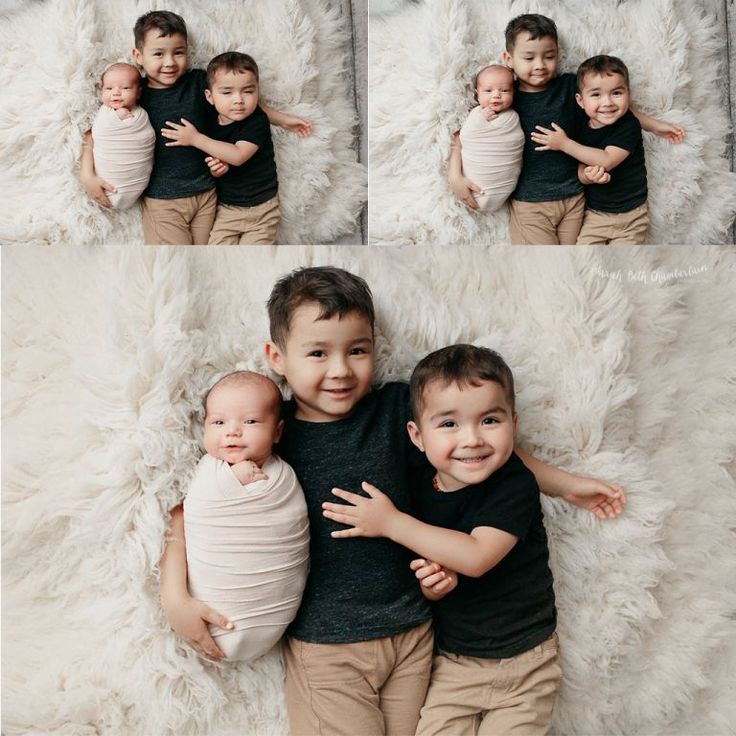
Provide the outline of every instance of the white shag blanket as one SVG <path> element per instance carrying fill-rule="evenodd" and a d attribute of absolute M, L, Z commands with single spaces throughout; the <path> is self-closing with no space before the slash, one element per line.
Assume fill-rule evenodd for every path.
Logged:
<path fill-rule="evenodd" d="M 249 665 L 218 665 L 201 660 L 170 631 L 157 600 L 157 569 L 169 509 L 178 502 L 199 457 L 201 398 L 215 375 L 236 369 L 267 370 L 262 348 L 268 334 L 265 302 L 276 279 L 299 265 L 333 264 L 365 277 L 374 291 L 378 319 L 377 380 L 406 379 L 417 360 L 436 347 L 471 341 L 500 350 L 516 373 L 521 440 L 529 451 L 568 470 L 618 481 L 630 500 L 620 520 L 604 522 L 563 502 L 543 498 L 559 611 L 564 680 L 552 732 L 573 735 L 729 734 L 736 720 L 732 673 L 736 670 L 736 486 L 736 422 L 735 253 L 719 248 L 427 248 L 418 264 L 414 248 L 151 248 L 141 249 L 5 249 L 2 254 L 3 398 L 3 733 L 64 735 L 286 734 L 282 664 L 276 651 Z"/>
<path fill-rule="evenodd" d="M 522 13 L 542 13 L 556 20 L 561 53 L 560 72 L 575 72 L 582 60 L 602 52 L 621 57 L 629 67 L 633 102 L 641 111 L 682 126 L 688 133 L 684 143 L 676 146 L 651 134 L 644 133 L 649 190 L 650 243 L 718 244 L 731 242 L 727 230 L 736 215 L 736 174 L 730 172 L 725 153 L 729 123 L 720 103 L 719 79 L 724 75 L 722 60 L 727 39 L 706 8 L 711 4 L 686 0 L 627 0 L 621 3 L 585 0 L 429 0 L 419 3 L 383 0 L 377 4 L 385 14 L 372 14 L 370 29 L 371 56 L 369 136 L 370 182 L 369 234 L 371 244 L 427 243 L 493 244 L 509 242 L 507 208 L 493 214 L 471 212 L 454 198 L 447 182 L 446 172 L 452 132 L 459 129 L 473 103 L 472 76 L 484 65 L 499 61 L 504 47 L 504 29 L 509 20 Z"/>
<path fill-rule="evenodd" d="M 353 88 L 349 84 L 352 55 L 350 20 L 337 3 L 326 0 L 275 0 L 245 3 L 240 0 L 213 0 L 204 4 L 193 0 L 173 0 L 163 3 L 146 0 L 42 0 L 0 18 L 0 85 L 4 93 L 0 112 L 0 188 L 3 192 L 5 214 L 0 225 L 0 243 L 66 244 L 105 243 L 124 244 L 143 243 L 141 213 L 138 205 L 127 212 L 105 212 L 86 196 L 80 184 L 78 163 L 83 132 L 89 129 L 99 105 L 97 85 L 102 71 L 113 61 L 132 61 L 133 27 L 138 16 L 152 9 L 167 9 L 181 14 L 189 30 L 190 66 L 203 68 L 214 55 L 230 49 L 250 53 L 259 64 L 262 97 L 276 108 L 313 120 L 313 135 L 304 139 L 273 127 L 281 206 L 280 243 L 325 243 L 353 230 L 367 194 L 367 174 L 353 147 L 356 118 Z"/>

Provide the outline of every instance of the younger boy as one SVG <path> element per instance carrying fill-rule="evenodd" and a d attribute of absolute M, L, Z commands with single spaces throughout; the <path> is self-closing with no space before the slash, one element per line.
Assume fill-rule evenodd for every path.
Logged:
<path fill-rule="evenodd" d="M 511 107 L 513 99 L 513 75 L 509 69 L 500 65 L 491 65 L 482 69 L 476 76 L 474 87 L 477 106 L 471 110 L 459 133 L 462 157 L 462 171 L 482 190 L 475 196 L 480 210 L 495 211 L 502 206 L 516 186 L 521 167 L 524 144 L 524 134 L 521 128 L 518 115 Z"/>
<path fill-rule="evenodd" d="M 587 124 L 577 130 L 578 143 L 569 137 L 563 128 L 553 123 L 553 131 L 539 125 L 530 138 L 540 146 L 535 150 L 562 151 L 580 162 L 578 168 L 580 181 L 586 185 L 586 210 L 582 228 L 577 240 L 577 244 L 641 244 L 645 242 L 649 220 L 647 206 L 647 181 L 641 125 L 630 109 L 629 73 L 625 63 L 614 56 L 600 55 L 584 61 L 578 69 L 576 100 L 588 117 Z M 610 174 L 609 183 L 595 184 L 586 173 L 586 167 L 601 167 Z"/>
<path fill-rule="evenodd" d="M 433 608 L 438 655 L 434 659 L 431 683 L 417 732 L 418 736 L 453 734 L 546 734 L 561 677 L 558 655 L 555 601 L 537 480 L 512 450 L 517 423 L 512 373 L 501 357 L 489 349 L 457 344 L 437 351 L 422 359 L 411 376 L 410 389 L 414 420 L 407 425 L 412 442 L 425 454 L 430 464 L 419 474 L 415 518 L 395 508 L 387 496 L 368 484 L 362 485 L 370 498 L 336 489 L 332 493 L 351 504 L 323 503 L 325 517 L 351 527 L 331 534 L 334 538 L 385 537 L 458 572 L 457 589 L 434 602 Z"/>
<path fill-rule="evenodd" d="M 116 209 L 125 209 L 135 204 L 147 185 L 153 164 L 155 136 L 146 111 L 137 104 L 141 94 L 141 79 L 139 71 L 131 64 L 117 63 L 108 67 L 102 74 L 100 96 L 101 104 L 92 126 L 92 136 L 95 142 L 94 155 L 94 166 L 99 175 L 114 185 L 115 191 L 109 194 L 110 205 Z"/>
<path fill-rule="evenodd" d="M 411 417 L 407 385 L 393 382 L 372 390 L 374 350 L 374 309 L 370 290 L 363 279 L 336 267 L 298 268 L 276 282 L 268 303 L 271 337 L 265 351 L 271 368 L 288 382 L 295 397 L 284 406 L 285 425 L 278 452 L 295 469 L 304 490 L 310 521 L 310 573 L 299 613 L 290 628 L 286 646 L 286 700 L 293 734 L 414 734 L 429 679 L 433 641 L 430 612 L 412 572 L 409 551 L 388 540 L 355 539 L 346 544 L 330 537 L 338 527 L 322 517 L 322 505 L 333 486 L 359 489 L 364 481 L 386 489 L 398 510 L 410 510 L 411 490 L 410 456 L 416 453 L 404 427 Z M 168 546 L 161 564 L 161 598 L 173 628 L 199 651 L 220 656 L 203 622 L 225 618 L 190 596 L 183 585 L 182 553 L 170 556 Z M 544 487 L 603 516 L 619 514 L 624 498 L 621 489 L 590 479 L 576 477 L 524 455 Z M 429 560 L 413 564 L 424 591 L 441 592 L 449 576 Z M 181 539 L 180 511 L 172 511 L 172 536 Z"/>
<path fill-rule="evenodd" d="M 546 154 L 535 150 L 535 143 L 530 137 L 538 124 L 549 128 L 554 121 L 565 130 L 574 130 L 586 123 L 575 101 L 576 77 L 573 73 L 557 74 L 558 54 L 557 27 L 552 19 L 536 14 L 524 14 L 511 20 L 505 30 L 506 50 L 503 55 L 504 62 L 513 70 L 517 78 L 514 106 L 519 115 L 526 139 L 522 169 L 517 186 L 510 202 L 510 224 L 511 242 L 515 244 L 575 244 L 580 230 L 584 212 L 584 192 L 578 177 L 576 161 L 560 151 Z M 456 141 L 450 156 L 448 176 L 454 194 L 472 208 L 473 188 L 460 169 L 460 152 Z M 679 143 L 685 135 L 682 129 L 634 111 L 645 129 Z"/>
<path fill-rule="evenodd" d="M 209 244 L 274 244 L 280 220 L 277 174 L 269 122 L 259 103 L 257 63 L 250 56 L 236 52 L 227 52 L 212 59 L 207 68 L 206 100 L 217 110 L 217 119 L 210 124 L 206 135 L 185 119 L 179 124 L 167 121 L 168 128 L 162 128 L 161 134 L 170 141 L 166 146 L 192 146 L 230 165 L 229 171 L 219 178 L 216 185 L 218 200 L 216 217 L 209 239 Z"/>
<path fill-rule="evenodd" d="M 224 376 L 206 394 L 203 444 L 206 454 L 201 458 L 184 502 L 184 521 L 189 589 L 192 595 L 223 612 L 233 624 L 228 628 L 213 627 L 212 635 L 229 660 L 251 661 L 271 649 L 279 640 L 298 610 L 308 571 L 309 529 L 304 496 L 293 469 L 272 452 L 284 426 L 280 418 L 281 394 L 277 386 L 267 377 L 247 371 L 239 371 Z"/>

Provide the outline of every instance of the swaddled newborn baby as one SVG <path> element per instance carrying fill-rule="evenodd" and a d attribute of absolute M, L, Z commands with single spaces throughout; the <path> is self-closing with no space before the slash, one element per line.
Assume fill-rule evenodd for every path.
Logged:
<path fill-rule="evenodd" d="M 520 173 L 524 146 L 524 134 L 520 124 L 518 114 L 511 107 L 513 100 L 513 76 L 510 70 L 500 65 L 492 65 L 480 70 L 475 81 L 475 97 L 479 104 L 469 114 L 460 131 L 462 167 L 465 176 L 483 190 L 474 196 L 481 210 L 493 211 L 499 209 L 514 190 Z"/>
<path fill-rule="evenodd" d="M 272 453 L 272 447 L 279 439 L 283 426 L 280 416 L 281 394 L 277 386 L 265 376 L 246 371 L 238 371 L 224 377 L 211 388 L 205 399 L 204 447 L 207 453 L 200 461 L 184 502 L 184 519 L 189 588 L 192 595 L 216 609 L 234 623 L 231 631 L 210 625 L 211 634 L 228 659 L 250 661 L 267 652 L 279 639 L 296 614 L 306 581 L 309 559 L 309 532 L 306 505 L 301 487 L 292 468 Z"/>
<path fill-rule="evenodd" d="M 107 195 L 114 209 L 126 209 L 134 204 L 148 185 L 154 158 L 155 134 L 145 110 L 137 104 L 141 91 L 141 77 L 137 69 L 130 64 L 116 63 L 106 69 L 101 80 L 101 104 L 92 126 L 93 152 L 95 171 L 102 178 L 116 187 L 116 191 Z"/>

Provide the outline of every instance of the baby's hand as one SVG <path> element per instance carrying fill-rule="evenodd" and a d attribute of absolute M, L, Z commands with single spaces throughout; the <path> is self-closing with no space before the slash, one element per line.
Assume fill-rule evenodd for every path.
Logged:
<path fill-rule="evenodd" d="M 482 107 L 482 110 L 485 120 L 490 122 L 499 115 L 490 107 Z"/>
<path fill-rule="evenodd" d="M 121 107 L 116 110 L 116 112 L 120 120 L 123 120 L 127 118 L 132 116 L 131 110 L 125 107 Z"/>
<path fill-rule="evenodd" d="M 420 582 L 423 594 L 431 600 L 438 600 L 446 595 L 457 587 L 458 580 L 455 572 L 448 570 L 437 563 L 424 559 L 421 558 L 413 560 L 410 564 L 410 568 L 415 572 L 416 577 Z"/>
<path fill-rule="evenodd" d="M 211 156 L 206 156 L 205 161 L 210 170 L 210 173 L 213 177 L 218 178 L 224 175 L 229 169 L 229 165 L 218 158 Z"/>
<path fill-rule="evenodd" d="M 588 184 L 606 184 L 610 182 L 611 178 L 610 173 L 607 172 L 603 166 L 596 165 L 594 166 L 586 166 L 583 171 L 583 172 Z"/>
<path fill-rule="evenodd" d="M 268 477 L 256 463 L 250 460 L 246 460 L 232 465 L 231 468 L 235 476 L 243 486 L 255 482 L 268 479 Z"/>
<path fill-rule="evenodd" d="M 194 141 L 199 132 L 197 128 L 184 118 L 181 118 L 181 124 L 178 124 L 166 121 L 165 125 L 170 126 L 169 128 L 161 128 L 161 135 L 171 141 L 164 145 L 168 147 L 175 146 L 189 146 L 194 145 Z"/>

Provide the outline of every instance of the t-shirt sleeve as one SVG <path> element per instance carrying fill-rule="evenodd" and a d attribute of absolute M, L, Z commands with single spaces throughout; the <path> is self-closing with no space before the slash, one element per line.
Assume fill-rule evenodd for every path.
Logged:
<path fill-rule="evenodd" d="M 605 140 L 605 146 L 614 146 L 631 152 L 638 146 L 642 139 L 641 126 L 638 120 L 632 113 L 626 115 Z"/>
<path fill-rule="evenodd" d="M 498 472 L 502 475 L 487 491 L 485 501 L 478 510 L 474 527 L 492 527 L 512 534 L 523 540 L 529 531 L 535 512 L 539 504 L 539 489 L 533 475 L 516 456 L 512 455 L 511 461 Z"/>
<path fill-rule="evenodd" d="M 233 141 L 246 141 L 252 143 L 260 148 L 264 146 L 270 132 L 268 118 L 259 106 L 255 112 L 243 121 L 240 125 L 236 135 Z"/>

